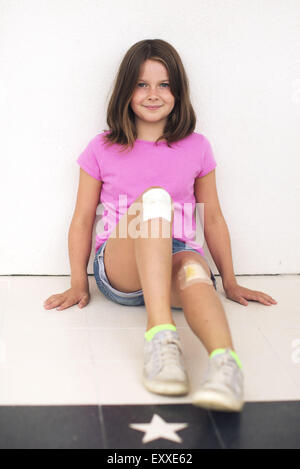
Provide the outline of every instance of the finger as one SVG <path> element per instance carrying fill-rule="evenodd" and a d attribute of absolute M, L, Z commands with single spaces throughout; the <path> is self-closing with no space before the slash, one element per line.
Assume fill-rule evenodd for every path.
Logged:
<path fill-rule="evenodd" d="M 263 304 L 268 305 L 268 306 L 272 304 L 269 300 L 264 297 L 260 296 L 259 296 L 257 300 L 258 301 Z"/>
<path fill-rule="evenodd" d="M 247 295 L 246 298 L 251 301 L 256 301 L 269 306 L 273 304 L 274 303 L 267 298 L 267 297 L 259 295 Z"/>
<path fill-rule="evenodd" d="M 257 292 L 260 296 L 261 297 L 265 299 L 268 303 L 272 303 L 276 304 L 278 302 L 270 296 L 262 292 Z"/>
<path fill-rule="evenodd" d="M 246 306 L 248 305 L 248 303 L 244 297 L 236 297 L 234 300 L 243 305 Z"/>
<path fill-rule="evenodd" d="M 58 310 L 62 310 L 67 308 L 72 305 L 68 302 L 66 301 L 62 303 L 55 309 Z"/>
<path fill-rule="evenodd" d="M 244 297 L 251 301 L 256 301 L 267 305 L 270 304 L 269 300 L 267 299 L 267 295 L 262 294 L 264 293 L 253 291 L 249 292 L 248 291 L 245 295 L 244 293 Z"/>
<path fill-rule="evenodd" d="M 277 304 L 277 301 L 272 298 L 267 298 L 266 301 L 269 305 L 272 305 Z"/>
<path fill-rule="evenodd" d="M 241 304 L 247 306 L 248 304 L 248 303 L 245 298 L 241 297 L 239 301 Z"/>
<path fill-rule="evenodd" d="M 54 298 L 54 296 L 51 296 L 44 301 L 44 305 L 48 304 L 52 302 Z"/>
<path fill-rule="evenodd" d="M 50 308 L 54 307 L 53 305 L 56 300 L 57 302 L 57 299 L 54 299 L 50 300 L 46 303 L 44 303 L 44 307 L 46 308 Z"/>
<path fill-rule="evenodd" d="M 277 304 L 277 301 L 271 297 L 269 296 L 267 296 L 267 300 L 271 303 L 273 304 Z"/>
<path fill-rule="evenodd" d="M 236 294 L 231 294 L 233 293 L 226 292 L 226 297 L 227 297 L 231 300 L 237 302 L 246 306 L 248 303 L 243 297 Z"/>
<path fill-rule="evenodd" d="M 59 298 L 55 298 L 57 299 L 54 299 L 51 303 L 44 307 L 47 309 L 51 309 L 55 308 L 60 305 L 62 304 L 63 300 L 64 299 Z"/>
<path fill-rule="evenodd" d="M 262 292 L 258 291 L 250 290 L 248 290 L 244 292 L 243 293 L 244 300 L 246 298 L 251 301 L 256 301 L 266 305 L 276 304 L 277 302 L 273 298 L 266 294 Z"/>
<path fill-rule="evenodd" d="M 78 305 L 80 308 L 81 308 L 87 305 L 88 301 L 88 299 L 89 298 L 85 297 L 81 299 Z"/>
<path fill-rule="evenodd" d="M 273 299 L 269 296 L 263 293 L 259 293 L 261 294 L 258 297 L 258 301 L 264 304 L 269 305 L 273 304 Z"/>
<path fill-rule="evenodd" d="M 54 301 L 60 298 L 61 295 L 59 294 L 55 295 L 53 295 L 47 299 L 44 303 L 44 307 L 46 305 L 52 304 L 51 303 Z"/>

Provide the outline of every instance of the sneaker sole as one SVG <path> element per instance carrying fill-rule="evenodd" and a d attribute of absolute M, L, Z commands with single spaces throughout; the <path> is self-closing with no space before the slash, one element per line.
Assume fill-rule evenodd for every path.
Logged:
<path fill-rule="evenodd" d="M 167 382 L 150 381 L 143 377 L 143 383 L 146 389 L 151 392 L 158 394 L 169 395 L 185 395 L 189 393 L 189 386 L 187 383 L 171 382 L 173 381 Z"/>
<path fill-rule="evenodd" d="M 206 409 L 219 411 L 238 412 L 242 410 L 244 403 L 243 401 L 239 401 L 232 399 L 228 396 L 218 394 L 217 392 L 211 391 L 200 391 L 194 395 L 192 399 L 192 404 Z"/>

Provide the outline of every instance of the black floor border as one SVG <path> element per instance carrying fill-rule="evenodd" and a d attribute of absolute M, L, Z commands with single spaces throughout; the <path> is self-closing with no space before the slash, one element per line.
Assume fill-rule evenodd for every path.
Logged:
<path fill-rule="evenodd" d="M 0 449 L 117 449 L 121 450 L 132 449 L 141 450 L 164 449 L 177 450 L 192 449 L 196 450 L 229 449 L 300 449 L 300 401 L 272 401 L 268 402 L 246 402 L 242 413 L 234 413 L 210 411 L 188 404 L 170 404 L 144 405 L 140 404 L 112 405 L 64 405 L 30 406 L 4 405 L 0 406 Z M 162 427 L 163 434 L 158 437 L 157 432 Z M 139 425 L 146 425 L 143 431 Z M 174 430 L 178 425 L 182 427 L 178 430 Z M 149 441 L 142 441 L 147 437 Z"/>

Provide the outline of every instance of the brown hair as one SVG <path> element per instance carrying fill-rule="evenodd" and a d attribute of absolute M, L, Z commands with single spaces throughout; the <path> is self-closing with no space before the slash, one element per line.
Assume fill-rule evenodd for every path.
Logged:
<path fill-rule="evenodd" d="M 109 103 L 107 111 L 107 123 L 109 127 L 109 132 L 105 128 L 104 142 L 110 146 L 115 143 L 125 146 L 123 151 L 129 147 L 133 148 L 137 135 L 135 123 L 134 113 L 130 105 L 131 98 L 138 80 L 140 67 L 147 59 L 157 60 L 165 66 L 169 75 L 170 90 L 175 98 L 175 103 L 172 111 L 169 115 L 163 134 L 156 140 L 156 144 L 160 139 L 165 139 L 169 148 L 171 143 L 182 139 L 193 133 L 196 123 L 196 116 L 190 101 L 188 79 L 183 65 L 179 55 L 172 45 L 165 41 L 160 39 L 147 39 L 135 43 L 126 53 L 121 63 L 116 77 L 113 91 Z"/>

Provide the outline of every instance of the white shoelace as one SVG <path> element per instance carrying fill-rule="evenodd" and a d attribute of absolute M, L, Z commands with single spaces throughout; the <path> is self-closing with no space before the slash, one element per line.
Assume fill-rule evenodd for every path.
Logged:
<path fill-rule="evenodd" d="M 155 360 L 157 365 L 160 365 L 160 368 L 167 365 L 175 364 L 177 365 L 179 360 L 179 356 L 181 349 L 180 343 L 177 339 L 167 337 L 160 341 L 154 341 L 153 346 L 154 344 L 154 354 Z"/>
<path fill-rule="evenodd" d="M 237 370 L 237 365 L 233 358 L 228 360 L 228 357 L 222 357 L 221 359 L 215 360 L 210 363 L 210 367 L 204 383 L 211 382 L 212 380 L 216 380 L 223 384 L 228 385 L 231 389 L 233 386 L 234 375 Z"/>

